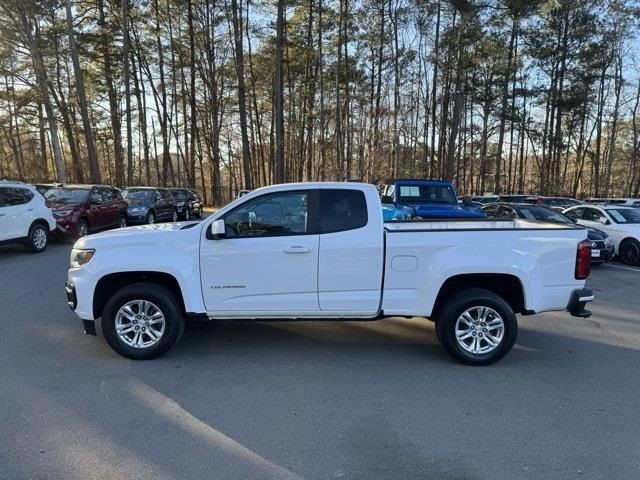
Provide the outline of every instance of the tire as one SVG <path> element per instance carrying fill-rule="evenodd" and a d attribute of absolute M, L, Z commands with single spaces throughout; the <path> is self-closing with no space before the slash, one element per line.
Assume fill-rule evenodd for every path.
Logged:
<path fill-rule="evenodd" d="M 172 218 L 171 221 L 173 222 L 177 222 L 179 218 L 179 215 L 177 210 L 174 210 L 172 214 Z"/>
<path fill-rule="evenodd" d="M 76 225 L 76 236 L 80 238 L 85 236 L 89 234 L 89 225 L 86 219 L 82 218 L 80 219 L 79 219 Z"/>
<path fill-rule="evenodd" d="M 178 306 L 178 301 L 173 293 L 163 285 L 147 282 L 142 282 L 129 285 L 116 292 L 107 302 L 102 312 L 102 329 L 106 340 L 113 350 L 125 357 L 136 360 L 145 360 L 159 357 L 171 349 L 178 341 L 184 332 L 185 320 L 183 315 Z M 157 317 L 158 311 L 163 319 L 162 325 Z M 150 324 L 155 326 L 150 329 Z M 149 323 L 146 319 L 152 319 Z"/>
<path fill-rule="evenodd" d="M 119 228 L 123 228 L 127 227 L 127 218 L 125 214 L 120 214 L 117 221 L 117 224 Z"/>
<path fill-rule="evenodd" d="M 155 215 L 153 211 L 149 211 L 146 218 L 146 223 L 149 224 L 154 224 L 155 222 Z"/>
<path fill-rule="evenodd" d="M 436 331 L 439 340 L 448 353 L 463 364 L 472 365 L 488 365 L 501 359 L 511 350 L 516 340 L 518 327 L 516 317 L 511 307 L 503 298 L 490 291 L 482 289 L 468 289 L 453 295 L 444 301 L 447 302 L 437 311 L 436 324 Z M 496 340 L 496 346 L 491 345 Z"/>
<path fill-rule="evenodd" d="M 640 242 L 634 239 L 628 238 L 621 242 L 619 248 L 619 252 L 618 256 L 623 263 L 634 266 L 640 265 Z"/>
<path fill-rule="evenodd" d="M 49 233 L 48 224 L 46 227 L 43 223 L 37 222 L 30 226 L 27 239 L 25 242 L 25 246 L 30 252 L 37 253 L 43 252 L 46 248 L 48 244 Z"/>
<path fill-rule="evenodd" d="M 189 208 L 185 208 L 185 211 L 183 216 L 185 221 L 189 221 L 191 217 L 191 213 Z"/>
<path fill-rule="evenodd" d="M 203 209 L 201 208 L 199 208 L 195 213 L 196 218 L 201 219 L 202 219 L 203 215 Z"/>

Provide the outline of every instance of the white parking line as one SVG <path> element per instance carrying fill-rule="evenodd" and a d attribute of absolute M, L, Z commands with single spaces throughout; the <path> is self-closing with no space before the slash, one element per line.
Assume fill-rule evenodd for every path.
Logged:
<path fill-rule="evenodd" d="M 626 266 L 619 265 L 608 263 L 604 264 L 603 264 L 600 266 L 607 267 L 612 267 L 616 268 L 623 269 L 636 272 L 640 272 L 640 269 L 635 268 Z"/>

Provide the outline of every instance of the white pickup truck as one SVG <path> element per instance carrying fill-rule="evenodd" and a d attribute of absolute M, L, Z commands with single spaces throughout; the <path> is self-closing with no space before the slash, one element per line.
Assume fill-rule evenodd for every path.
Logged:
<path fill-rule="evenodd" d="M 481 365 L 495 362 L 511 350 L 517 335 L 516 312 L 525 315 L 554 310 L 568 310 L 572 315 L 585 317 L 591 314 L 583 307 L 594 298 L 590 290 L 584 288 L 590 265 L 590 245 L 584 228 L 519 220 L 500 221 L 484 219 L 393 222 L 383 223 L 379 194 L 373 185 L 354 183 L 302 183 L 271 186 L 252 191 L 202 221 L 132 227 L 83 237 L 73 247 L 66 286 L 68 303 L 83 322 L 86 333 L 93 334 L 100 330 L 113 350 L 132 359 L 147 359 L 161 356 L 179 340 L 187 318 L 218 319 L 377 319 L 394 316 L 421 316 L 435 321 L 438 339 L 450 354 L 463 363 Z"/>

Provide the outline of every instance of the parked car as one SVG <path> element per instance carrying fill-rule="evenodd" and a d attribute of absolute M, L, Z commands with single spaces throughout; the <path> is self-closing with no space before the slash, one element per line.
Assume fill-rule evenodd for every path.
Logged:
<path fill-rule="evenodd" d="M 398 205 L 391 203 L 382 203 L 382 207 L 383 219 L 386 223 L 388 221 L 407 220 L 411 220 L 415 215 L 414 209 L 408 206 L 404 205 Z"/>
<path fill-rule="evenodd" d="M 640 209 L 633 207 L 613 205 L 601 205 L 591 204 L 573 207 L 564 211 L 565 215 L 582 225 L 599 229 L 608 234 L 614 246 L 614 253 L 627 265 L 640 265 Z"/>
<path fill-rule="evenodd" d="M 12 244 L 17 243 L 22 244 L 29 250 L 36 253 L 44 251 L 47 246 L 50 231 L 55 229 L 56 223 L 51 209 L 47 207 L 43 196 L 39 194 L 35 187 L 21 182 L 0 181 L 0 244 Z"/>
<path fill-rule="evenodd" d="M 394 179 L 388 181 L 379 188 L 381 194 L 382 202 L 408 206 L 415 211 L 414 218 L 419 219 L 442 218 L 480 218 L 485 216 L 483 212 L 476 208 L 472 208 L 459 204 L 456 192 L 453 186 L 450 182 L 434 180 L 406 179 Z"/>
<path fill-rule="evenodd" d="M 640 208 L 640 199 L 636 198 L 589 198 L 587 203 L 598 204 L 603 204 L 618 205 L 629 206 L 633 207 Z"/>
<path fill-rule="evenodd" d="M 383 223 L 380 195 L 373 184 L 333 182 L 284 184 L 261 188 L 226 206 L 202 222 L 188 225 L 174 224 L 161 229 L 149 227 L 85 237 L 74 244 L 66 286 L 67 301 L 90 335 L 96 333 L 95 320 L 102 317 L 102 332 L 113 350 L 134 360 L 160 357 L 180 339 L 187 317 L 205 319 L 345 319 L 364 318 L 372 320 L 387 316 L 422 316 L 434 319 L 438 340 L 453 357 L 466 364 L 484 365 L 497 361 L 511 350 L 517 335 L 516 313 L 532 314 L 551 310 L 567 310 L 574 316 L 587 317 L 586 305 L 594 295 L 584 284 L 590 270 L 591 243 L 586 241 L 586 230 L 572 226 L 511 220 L 504 222 L 480 218 L 473 221 L 450 220 Z"/>
<path fill-rule="evenodd" d="M 60 187 L 54 187 L 45 192 L 46 203 L 52 208 L 57 224 L 57 231 L 65 235 L 73 235 L 82 237 L 92 232 L 113 227 L 126 227 L 128 222 L 127 213 L 127 205 L 117 188 L 109 185 L 67 185 Z"/>
<path fill-rule="evenodd" d="M 128 206 L 128 218 L 130 223 L 142 223 L 151 224 L 164 221 L 169 221 L 176 222 L 178 219 L 178 209 L 176 201 L 171 191 L 167 188 L 145 187 L 131 187 L 124 190 L 122 194 Z"/>
<path fill-rule="evenodd" d="M 197 193 L 193 189 L 179 188 L 172 188 L 171 191 L 175 200 L 179 218 L 186 220 L 190 220 L 192 216 L 196 218 L 202 218 L 203 212 L 203 204 Z"/>
<path fill-rule="evenodd" d="M 536 205 L 524 204 L 497 203 L 484 206 L 483 209 L 488 217 L 497 219 L 512 218 L 516 218 L 548 222 L 569 225 L 576 224 L 573 220 L 562 213 L 549 207 Z M 592 242 L 591 257 L 591 264 L 598 264 L 603 263 L 614 257 L 614 246 L 608 235 L 601 230 L 593 227 L 586 227 L 588 234 L 588 240 Z"/>
<path fill-rule="evenodd" d="M 526 203 L 538 205 L 544 205 L 559 211 L 562 211 L 570 207 L 584 204 L 584 202 L 572 198 L 566 197 L 537 196 L 529 196 L 522 201 L 522 203 Z"/>
<path fill-rule="evenodd" d="M 494 203 L 500 201 L 500 197 L 496 195 L 484 195 L 482 196 L 471 196 L 470 199 L 472 202 L 482 204 L 482 205 L 487 204 Z"/>
<path fill-rule="evenodd" d="M 63 184 L 61 183 L 43 183 L 39 184 L 34 184 L 34 186 L 40 194 L 45 195 L 45 193 L 49 190 L 53 188 L 58 188 L 63 186 Z"/>
<path fill-rule="evenodd" d="M 499 195 L 498 201 L 500 202 L 515 203 L 520 203 L 524 202 L 525 199 L 530 197 L 533 195 L 529 194 L 502 194 L 504 195 Z"/>

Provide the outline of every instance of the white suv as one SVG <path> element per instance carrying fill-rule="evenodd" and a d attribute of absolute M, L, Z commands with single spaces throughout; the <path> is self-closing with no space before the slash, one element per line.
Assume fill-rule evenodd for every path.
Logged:
<path fill-rule="evenodd" d="M 625 263 L 629 265 L 640 265 L 640 209 L 633 207 L 607 204 L 601 205 L 592 204 L 572 207 L 562 212 L 580 225 L 599 229 L 606 233 L 614 244 L 616 255 Z"/>
<path fill-rule="evenodd" d="M 0 181 L 0 244 L 21 243 L 32 252 L 41 252 L 46 248 L 50 231 L 56 228 L 56 224 L 51 209 L 46 206 L 45 199 L 34 186 L 18 182 Z"/>

